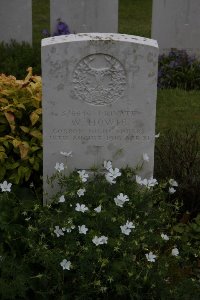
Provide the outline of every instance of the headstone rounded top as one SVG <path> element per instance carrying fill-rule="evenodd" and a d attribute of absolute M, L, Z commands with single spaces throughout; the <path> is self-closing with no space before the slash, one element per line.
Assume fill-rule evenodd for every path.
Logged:
<path fill-rule="evenodd" d="M 81 33 L 77 34 L 73 34 L 57 36 L 43 39 L 42 42 L 42 47 L 54 44 L 65 43 L 70 42 L 91 41 L 95 41 L 93 40 L 100 41 L 117 41 L 131 43 L 140 44 L 144 45 L 158 48 L 158 45 L 156 40 L 151 39 L 143 37 L 131 35 L 124 34 L 108 33 Z"/>

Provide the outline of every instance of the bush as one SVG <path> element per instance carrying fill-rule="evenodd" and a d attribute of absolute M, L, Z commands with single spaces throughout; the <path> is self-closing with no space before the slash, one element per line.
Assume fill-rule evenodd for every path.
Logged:
<path fill-rule="evenodd" d="M 40 50 L 39 48 L 35 48 L 24 42 L 20 44 L 14 41 L 13 41 L 9 44 L 0 43 L 0 74 L 3 73 L 7 75 L 11 74 L 16 77 L 21 79 L 25 77 L 26 75 L 26 69 L 31 66 L 32 66 L 35 75 L 36 74 L 41 74 Z"/>
<path fill-rule="evenodd" d="M 167 88 L 178 88 L 188 90 L 200 90 L 200 62 L 193 56 L 190 57 L 185 51 L 181 50 L 174 50 L 169 53 L 169 55 L 161 55 L 159 58 L 158 86 L 158 88 L 164 89 Z"/>
<path fill-rule="evenodd" d="M 0 180 L 6 179 L 15 184 L 29 184 L 33 181 L 37 184 L 42 173 L 42 146 L 41 117 L 42 113 L 41 104 L 41 77 L 32 75 L 32 69 L 28 68 L 29 73 L 24 80 L 16 80 L 16 77 L 10 76 L 0 75 L 0 161 L 1 165 L 0 172 Z"/>
<path fill-rule="evenodd" d="M 197 131 L 193 130 L 186 130 L 182 132 L 173 130 L 170 130 L 160 137 L 156 144 L 155 153 L 155 177 L 161 180 L 168 178 L 174 178 L 179 182 L 179 186 L 176 197 L 178 196 L 182 200 L 184 205 L 181 210 L 183 214 L 182 216 L 186 223 L 188 218 L 192 218 L 196 216 L 200 211 L 200 195 L 199 191 L 200 181 L 200 154 L 199 135 Z M 173 197 L 169 199 L 173 201 Z"/>
<path fill-rule="evenodd" d="M 21 299 L 135 299 L 143 300 L 164 299 L 198 299 L 200 290 L 198 267 L 200 251 L 200 241 L 199 234 L 200 226 L 199 219 L 191 226 L 184 225 L 184 230 L 176 225 L 177 213 L 179 206 L 177 201 L 173 204 L 167 202 L 169 183 L 157 184 L 156 180 L 142 181 L 138 176 L 136 183 L 134 171 L 128 168 L 124 170 L 111 170 L 109 164 L 106 164 L 106 176 L 101 172 L 93 171 L 89 178 L 85 172 L 74 172 L 68 176 L 64 176 L 58 171 L 55 177 L 58 181 L 60 186 L 60 191 L 52 197 L 48 206 L 43 207 L 33 201 L 23 201 L 22 197 L 17 197 L 11 192 L 4 192 L 0 194 L 0 233 L 1 239 L 0 254 L 1 258 L 0 267 L 0 296 L 2 300 Z M 190 245 L 186 242 L 189 235 Z M 190 247 L 195 240 L 194 248 Z"/>

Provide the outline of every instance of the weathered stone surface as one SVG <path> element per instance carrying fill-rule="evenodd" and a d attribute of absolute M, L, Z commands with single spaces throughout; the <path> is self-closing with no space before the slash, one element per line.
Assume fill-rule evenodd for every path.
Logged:
<path fill-rule="evenodd" d="M 175 48 L 180 50 L 185 49 L 189 54 L 194 54 L 200 57 L 200 0 L 153 0 L 152 32 L 152 37 L 158 41 L 159 48 L 160 50 L 160 54 L 169 52 L 171 48 Z"/>
<path fill-rule="evenodd" d="M 128 165 L 134 167 L 141 161 L 143 153 L 148 153 L 150 161 L 144 163 L 143 175 L 149 177 L 153 174 L 154 156 L 155 118 L 156 110 L 157 76 L 158 47 L 156 41 L 134 36 L 115 34 L 96 34 L 81 34 L 49 38 L 42 41 L 43 104 L 44 169 L 44 179 L 55 171 L 56 162 L 65 162 L 65 158 L 60 155 L 60 151 L 73 152 L 73 157 L 68 159 L 68 169 L 88 169 L 93 166 L 100 166 L 104 160 L 112 160 L 115 167 L 124 167 Z"/>
<path fill-rule="evenodd" d="M 1 0 L 0 3 L 1 6 L 0 11 L 0 42 L 4 41 L 4 42 L 8 43 L 12 40 L 15 40 L 20 43 L 20 42 L 25 41 L 32 45 L 32 0 Z"/>
<path fill-rule="evenodd" d="M 59 18 L 64 22 L 67 23 L 72 33 L 99 32 L 114 32 L 114 33 L 118 32 L 118 0 L 56 0 L 50 0 L 51 31 L 52 35 L 55 31 L 56 25 Z"/>

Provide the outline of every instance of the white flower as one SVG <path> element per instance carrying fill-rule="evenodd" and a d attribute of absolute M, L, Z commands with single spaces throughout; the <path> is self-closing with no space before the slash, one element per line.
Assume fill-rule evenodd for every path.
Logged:
<path fill-rule="evenodd" d="M 154 185 L 158 184 L 157 180 L 152 177 L 150 179 L 146 179 L 146 178 L 142 180 L 140 176 L 136 175 L 136 181 L 139 185 L 143 185 L 145 186 L 149 189 L 151 187 L 156 186 Z"/>
<path fill-rule="evenodd" d="M 121 173 L 119 169 L 118 168 L 112 169 L 114 168 L 110 168 L 109 171 L 110 174 L 115 178 L 119 177 L 120 175 L 121 177 Z"/>
<path fill-rule="evenodd" d="M 120 226 L 121 230 L 122 233 L 126 235 L 129 235 L 131 231 L 131 229 L 134 229 L 135 228 L 135 224 L 134 226 L 133 222 L 129 222 L 128 219 L 126 223 L 127 224 Z"/>
<path fill-rule="evenodd" d="M 157 180 L 152 177 L 148 180 L 147 179 L 148 185 L 147 183 L 147 187 L 152 187 L 158 184 Z"/>
<path fill-rule="evenodd" d="M 77 192 L 77 194 L 79 197 L 84 196 L 84 194 L 86 190 L 84 187 L 83 189 L 79 189 Z"/>
<path fill-rule="evenodd" d="M 60 171 L 64 170 L 64 164 L 62 163 L 59 164 L 57 161 L 55 168 L 58 172 L 62 172 Z"/>
<path fill-rule="evenodd" d="M 100 239 L 100 244 L 107 244 L 108 239 L 109 238 L 105 236 L 101 236 Z"/>
<path fill-rule="evenodd" d="M 159 133 L 155 135 L 155 138 L 159 138 L 160 134 L 161 133 Z"/>
<path fill-rule="evenodd" d="M 98 213 L 102 212 L 101 211 L 101 205 L 100 205 L 93 210 L 96 211 Z"/>
<path fill-rule="evenodd" d="M 64 271 L 66 268 L 66 270 L 70 270 L 71 266 L 71 262 L 66 260 L 67 259 L 63 259 L 63 260 L 60 264 Z"/>
<path fill-rule="evenodd" d="M 106 176 L 105 177 L 107 181 L 111 184 L 117 183 L 116 182 L 115 178 L 113 178 L 112 174 L 108 173 L 104 175 Z"/>
<path fill-rule="evenodd" d="M 79 232 L 81 234 L 86 234 L 88 230 L 88 228 L 84 225 L 80 225 L 82 226 L 78 226 Z"/>
<path fill-rule="evenodd" d="M 129 222 L 128 219 L 125 225 L 128 227 L 126 228 L 133 229 L 135 228 L 135 224 L 134 226 L 133 222 Z"/>
<path fill-rule="evenodd" d="M 136 182 L 141 185 L 142 185 L 142 180 L 140 176 L 136 175 Z"/>
<path fill-rule="evenodd" d="M 170 178 L 169 183 L 172 187 L 178 187 L 178 183 L 173 179 L 171 179 Z"/>
<path fill-rule="evenodd" d="M 126 225 L 122 225 L 121 227 L 120 225 L 121 231 L 122 233 L 126 235 L 129 235 L 131 231 L 131 230 L 129 227 L 128 229 Z"/>
<path fill-rule="evenodd" d="M 97 247 L 100 243 L 100 240 L 96 235 L 92 240 L 92 241 Z"/>
<path fill-rule="evenodd" d="M 147 253 L 149 254 L 145 254 L 146 258 L 149 262 L 155 262 L 155 260 L 157 256 L 155 255 L 151 252 Z"/>
<path fill-rule="evenodd" d="M 105 176 L 107 181 L 111 184 L 116 183 L 115 179 L 120 176 L 121 176 L 121 173 L 118 168 L 112 169 L 114 168 L 109 168 L 108 172 L 109 171 Z"/>
<path fill-rule="evenodd" d="M 8 183 L 7 181 L 2 182 L 4 183 L 0 183 L 0 187 L 3 193 L 4 192 L 11 192 L 11 189 L 12 183 Z"/>
<path fill-rule="evenodd" d="M 65 235 L 64 234 L 61 228 L 58 227 L 60 226 L 55 226 L 55 228 L 54 233 L 55 233 L 57 237 L 61 236 Z"/>
<path fill-rule="evenodd" d="M 123 206 L 126 201 L 130 201 L 129 200 L 128 196 L 123 194 L 124 193 L 120 193 L 117 197 L 114 198 L 115 204 L 120 207 L 124 207 Z"/>
<path fill-rule="evenodd" d="M 65 202 L 65 198 L 63 194 L 59 199 L 60 204 L 61 203 Z"/>
<path fill-rule="evenodd" d="M 163 233 L 161 233 L 161 235 L 162 239 L 168 241 L 169 239 L 168 235 L 167 235 Z"/>
<path fill-rule="evenodd" d="M 60 154 L 66 157 L 72 157 L 72 151 L 68 152 L 62 152 L 61 150 Z"/>
<path fill-rule="evenodd" d="M 169 193 L 172 194 L 173 194 L 177 191 L 172 187 L 169 188 Z"/>
<path fill-rule="evenodd" d="M 84 204 L 79 205 L 81 204 L 77 203 L 75 209 L 77 211 L 83 212 L 83 213 L 88 210 L 88 206 L 87 208 Z"/>
<path fill-rule="evenodd" d="M 143 160 L 147 162 L 149 162 L 149 157 L 147 153 L 143 153 Z"/>
<path fill-rule="evenodd" d="M 112 167 L 112 165 L 111 161 L 104 161 L 104 168 L 108 170 L 109 172 L 109 169 L 113 168 Z"/>
<path fill-rule="evenodd" d="M 177 248 L 173 248 L 171 252 L 172 256 L 178 256 L 179 254 L 179 250 Z"/>
<path fill-rule="evenodd" d="M 104 244 L 107 244 L 108 239 L 109 238 L 105 236 L 101 236 L 99 237 L 95 236 L 92 240 L 92 241 L 96 246 Z"/>
<path fill-rule="evenodd" d="M 87 175 L 85 170 L 83 170 L 81 171 L 78 171 L 79 175 L 80 178 L 82 182 L 86 182 L 88 177 L 89 177 L 88 173 Z"/>

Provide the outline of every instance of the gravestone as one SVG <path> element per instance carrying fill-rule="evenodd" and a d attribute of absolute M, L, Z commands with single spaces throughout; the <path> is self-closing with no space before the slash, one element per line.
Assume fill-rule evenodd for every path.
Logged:
<path fill-rule="evenodd" d="M 57 20 L 60 19 L 68 25 L 71 33 L 100 32 L 114 32 L 114 33 L 118 32 L 118 0 L 50 0 L 50 8 L 51 30 L 52 35 L 55 31 Z"/>
<path fill-rule="evenodd" d="M 153 0 L 152 30 L 152 37 L 158 41 L 159 48 L 160 50 L 160 54 L 169 53 L 171 49 L 186 50 L 190 54 L 195 56 L 200 57 L 200 0 Z"/>
<path fill-rule="evenodd" d="M 12 39 L 20 43 L 24 41 L 32 45 L 32 0 L 1 0 L 0 2 L 1 6 L 0 11 L 0 42 L 9 43 Z"/>
<path fill-rule="evenodd" d="M 86 34 L 81 34 L 55 37 L 42 40 L 42 63 L 43 85 L 43 150 L 44 180 L 55 171 L 56 162 L 65 162 L 65 158 L 60 155 L 60 151 L 68 152 L 72 150 L 73 156 L 68 159 L 68 168 L 71 170 L 75 168 L 80 169 L 88 169 L 94 166 L 101 166 L 104 160 L 113 160 L 113 166 L 121 168 L 128 165 L 134 167 L 141 161 L 143 153 L 147 153 L 150 159 L 149 163 L 145 162 L 142 175 L 149 178 L 153 173 L 156 102 L 157 84 L 157 70 L 158 52 L 157 41 L 140 37 L 117 34 L 96 34 L 92 33 Z"/>

